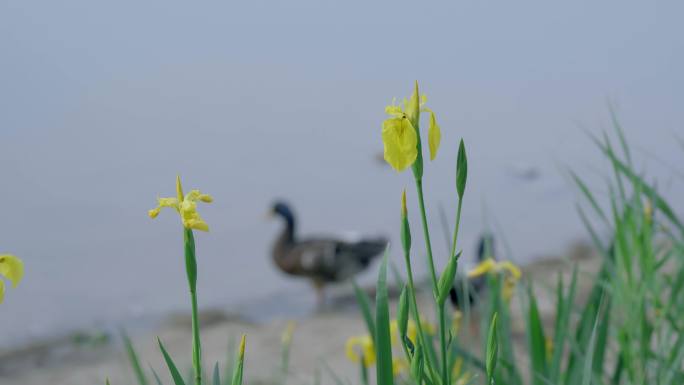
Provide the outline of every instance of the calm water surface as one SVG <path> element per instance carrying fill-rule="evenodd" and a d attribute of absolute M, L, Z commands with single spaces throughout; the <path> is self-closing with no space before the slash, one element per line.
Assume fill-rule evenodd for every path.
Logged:
<path fill-rule="evenodd" d="M 173 196 L 175 174 L 182 174 L 186 189 L 199 188 L 215 197 L 215 203 L 200 208 L 212 231 L 197 235 L 201 307 L 218 306 L 228 310 L 253 308 L 255 303 L 280 304 L 269 315 L 309 311 L 315 299 L 306 282 L 281 276 L 269 260 L 269 248 L 281 225 L 263 218 L 274 198 L 288 199 L 296 209 L 303 234 L 345 233 L 386 234 L 397 244 L 400 189 L 407 187 L 413 215 L 416 201 L 410 173 L 399 174 L 377 161 L 384 107 L 394 97 L 408 95 L 413 80 L 419 78 L 443 129 L 442 149 L 436 161 L 426 163 L 426 192 L 437 260 L 441 264 L 446 253 L 437 211 L 443 205 L 451 223 L 455 208 L 453 176 L 458 139 L 466 139 L 470 167 L 461 238 L 466 257 L 471 257 L 476 237 L 487 227 L 494 228 L 507 240 L 500 253 L 518 262 L 563 251 L 571 241 L 586 236 L 574 209 L 579 196 L 565 174 L 568 166 L 589 179 L 601 198 L 608 198 L 602 180 L 609 171 L 588 137 L 610 128 L 608 100 L 616 106 L 638 163 L 681 213 L 683 149 L 675 138 L 684 136 L 684 86 L 681 5 L 641 8 L 620 3 L 621 15 L 615 18 L 613 6 L 589 3 L 555 8 L 542 4 L 446 6 L 427 9 L 418 22 L 419 37 L 396 28 L 404 12 L 364 3 L 364 13 L 313 3 L 271 7 L 261 4 L 196 8 L 144 5 L 94 5 L 84 1 L 63 5 L 20 2 L 0 4 L 0 45 L 5 53 L 0 69 L 0 198 L 4 205 L 0 222 L 0 250 L 22 256 L 27 274 L 19 288 L 8 291 L 0 315 L 0 348 L 83 327 L 111 327 L 188 308 L 182 256 L 182 234 L 176 214 L 164 212 L 153 222 L 146 215 L 158 196 Z M 412 217 L 416 250 L 421 250 L 418 217 Z M 402 46 L 419 47 L 416 55 L 400 54 Z M 375 268 L 362 278 L 372 280 Z"/>

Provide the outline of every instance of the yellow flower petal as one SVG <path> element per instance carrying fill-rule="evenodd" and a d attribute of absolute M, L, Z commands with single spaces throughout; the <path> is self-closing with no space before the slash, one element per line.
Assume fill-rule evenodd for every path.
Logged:
<path fill-rule="evenodd" d="M 415 344 L 417 340 L 419 330 L 414 320 L 410 319 L 407 325 L 407 331 L 406 333 L 408 338 Z M 421 316 L 421 326 L 424 332 L 430 335 L 434 335 L 436 330 L 435 331 L 435 326 L 431 323 L 427 321 Z"/>
<path fill-rule="evenodd" d="M 368 367 L 374 363 L 376 358 L 372 339 L 368 336 L 356 336 L 348 339 L 345 345 L 345 351 L 348 359 L 355 363 L 359 363 L 361 359 L 361 355 L 363 356 L 364 366 Z"/>
<path fill-rule="evenodd" d="M 434 113 L 430 111 L 430 122 L 428 132 L 428 140 L 430 155 L 430 160 L 434 160 L 437 154 L 438 149 L 441 141 L 441 131 L 439 126 L 436 122 L 435 115 Z"/>
<path fill-rule="evenodd" d="M 155 208 L 148 211 L 148 215 L 153 219 L 158 216 L 162 208 L 174 208 L 177 212 L 179 209 L 178 200 L 175 198 L 157 198 L 158 206 Z"/>
<path fill-rule="evenodd" d="M 453 315 L 452 318 L 452 332 L 454 336 L 458 335 L 458 333 L 460 329 L 461 322 L 463 317 L 462 313 L 458 310 L 456 310 Z"/>
<path fill-rule="evenodd" d="M 360 346 L 359 337 L 351 337 L 349 338 L 348 338 L 345 344 L 345 351 L 347 358 L 351 361 L 355 363 L 358 363 L 360 359 L 355 349 L 356 346 Z"/>
<path fill-rule="evenodd" d="M 407 325 L 406 336 L 411 342 L 415 344 L 417 340 L 416 339 L 418 331 L 415 322 L 411 319 L 410 319 Z"/>
<path fill-rule="evenodd" d="M 407 215 L 406 193 L 405 189 L 402 191 L 401 206 L 401 212 L 403 217 L 406 217 Z"/>
<path fill-rule="evenodd" d="M 391 344 L 393 345 L 399 343 L 399 339 L 401 338 L 398 327 L 398 323 L 396 319 L 390 321 L 390 332 Z"/>
<path fill-rule="evenodd" d="M 185 199 L 184 198 L 182 187 L 181 180 L 179 175 L 177 175 L 176 186 L 177 199 L 180 203 L 181 202 Z"/>
<path fill-rule="evenodd" d="M 189 217 L 196 213 L 196 211 L 197 205 L 195 201 L 189 199 L 185 199 L 180 205 L 180 209 L 182 217 Z"/>
<path fill-rule="evenodd" d="M 510 261 L 504 261 L 499 263 L 499 267 L 501 270 L 505 270 L 509 271 L 511 275 L 515 280 L 519 280 L 522 274 L 520 269 Z"/>
<path fill-rule="evenodd" d="M 653 218 L 653 207 L 650 200 L 646 200 L 644 203 L 643 208 L 645 219 L 647 223 L 651 223 Z"/>
<path fill-rule="evenodd" d="M 288 345 L 291 343 L 294 332 L 296 326 L 296 322 L 294 321 L 289 321 L 286 327 L 281 336 L 281 341 L 282 345 Z"/>
<path fill-rule="evenodd" d="M 488 258 L 467 274 L 469 278 L 477 277 L 489 273 L 494 273 L 498 274 L 503 273 L 508 273 L 503 277 L 502 292 L 502 297 L 507 301 L 509 301 L 515 290 L 516 285 L 522 274 L 520 269 L 510 261 L 503 261 L 498 263 L 491 258 Z"/>
<path fill-rule="evenodd" d="M 173 208 L 178 209 L 178 203 L 179 201 L 175 198 L 158 198 L 157 197 L 158 205 L 161 209 L 162 207 Z"/>
<path fill-rule="evenodd" d="M 386 106 L 385 110 L 386 114 L 387 114 L 394 117 L 400 117 L 404 114 L 401 107 L 400 106 L 392 105 L 388 105 L 390 106 Z"/>
<path fill-rule="evenodd" d="M 470 372 L 467 371 L 463 373 L 463 375 L 454 382 L 454 385 L 466 385 L 472 383 L 471 378 L 472 380 L 473 376 Z"/>
<path fill-rule="evenodd" d="M 22 279 L 24 274 L 24 270 L 23 263 L 20 259 L 13 255 L 6 254 L 4 255 L 0 255 L 0 274 L 8 279 L 12 282 L 12 287 L 16 287 Z"/>
<path fill-rule="evenodd" d="M 209 228 L 207 223 L 200 219 L 192 219 L 185 221 L 185 223 L 184 224 L 186 228 L 208 232 Z"/>
<path fill-rule="evenodd" d="M 502 296 L 507 303 L 512 297 L 516 286 L 517 280 L 510 276 L 506 276 L 504 279 L 503 285 L 501 291 L 502 289 Z"/>
<path fill-rule="evenodd" d="M 245 349 L 246 341 L 246 335 L 243 334 L 241 338 L 241 341 L 239 347 L 239 357 L 240 361 L 244 360 Z"/>
<path fill-rule="evenodd" d="M 195 201 L 199 200 L 199 196 L 201 195 L 200 191 L 195 189 L 196 190 L 192 190 L 184 197 L 184 201 L 197 202 Z"/>
<path fill-rule="evenodd" d="M 417 157 L 417 135 L 416 131 L 407 118 L 391 118 L 383 121 L 382 136 L 384 147 L 384 158 L 395 170 L 401 171 L 411 166 Z"/>
<path fill-rule="evenodd" d="M 401 357 L 395 357 L 392 361 L 392 367 L 393 375 L 396 376 L 405 371 L 409 367 L 408 363 L 405 358 Z"/>
<path fill-rule="evenodd" d="M 472 270 L 468 272 L 467 277 L 472 278 L 480 276 L 485 274 L 491 271 L 496 268 L 496 262 L 492 258 L 488 258 L 482 262 L 478 265 Z"/>
<path fill-rule="evenodd" d="M 157 217 L 162 208 L 174 208 L 180 215 L 184 227 L 197 230 L 208 231 L 208 225 L 199 215 L 197 211 L 197 201 L 208 203 L 212 203 L 213 199 L 209 194 L 203 194 L 198 190 L 191 190 L 189 194 L 185 195 L 183 194 L 180 177 L 177 177 L 176 186 L 177 198 L 157 198 L 158 206 L 153 209 L 148 211 L 148 215 L 152 218 Z"/>
<path fill-rule="evenodd" d="M 461 374 L 462 367 L 463 363 L 463 359 L 459 355 L 455 360 L 452 367 L 452 373 L 451 371 L 452 378 L 458 378 Z"/>
<path fill-rule="evenodd" d="M 418 125 L 420 115 L 421 99 L 418 88 L 418 83 L 416 80 L 414 90 L 409 100 L 405 104 L 405 111 L 406 115 L 412 124 L 417 127 Z"/>
<path fill-rule="evenodd" d="M 201 201 L 206 203 L 210 203 L 213 202 L 213 198 L 211 196 L 207 194 L 203 194 L 198 190 L 192 190 L 184 197 L 184 201 L 188 201 L 192 202 Z"/>

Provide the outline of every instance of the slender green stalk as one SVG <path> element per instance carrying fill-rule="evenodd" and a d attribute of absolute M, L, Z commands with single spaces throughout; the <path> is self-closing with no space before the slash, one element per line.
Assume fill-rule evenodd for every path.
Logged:
<path fill-rule="evenodd" d="M 439 306 L 440 339 L 440 343 L 442 362 L 442 378 L 443 384 L 450 384 L 450 372 L 448 369 L 448 360 L 446 342 L 446 325 L 444 305 Z"/>
<path fill-rule="evenodd" d="M 463 199 L 459 198 L 458 202 L 456 218 L 455 226 L 453 234 L 453 239 L 451 247 L 450 257 L 454 257 L 455 256 L 458 237 L 460 223 L 462 207 L 462 200 Z"/>
<path fill-rule="evenodd" d="M 362 385 L 368 385 L 369 383 L 369 379 L 368 370 L 365 364 L 365 357 L 362 352 L 361 357 L 359 362 L 360 364 L 360 373 L 361 381 Z"/>
<path fill-rule="evenodd" d="M 433 257 L 432 251 L 429 231 L 425 206 L 424 200 L 422 183 L 422 179 L 415 179 L 417 191 L 421 217 L 426 249 L 428 260 L 428 266 L 430 270 L 431 278 L 433 284 L 433 288 L 435 296 L 438 295 L 437 278 Z"/>
<path fill-rule="evenodd" d="M 462 199 L 463 198 L 459 197 L 458 202 L 455 225 L 453 235 L 453 239 L 451 247 L 450 258 L 456 258 L 456 249 L 459 231 L 461 217 L 462 207 Z M 448 355 L 447 357 L 446 347 L 443 343 L 442 350 L 443 348 L 442 354 L 444 358 L 444 363 L 446 374 L 447 381 L 449 381 L 451 373 L 446 362 L 450 362 Z M 443 305 L 439 308 L 440 326 L 440 330 L 444 330 L 445 334 L 446 327 L 445 310 Z M 468 297 L 467 291 L 465 298 L 469 298 Z M 464 302 L 466 303 L 469 301 L 465 300 Z M 446 383 L 450 385 L 450 382 Z"/>
<path fill-rule="evenodd" d="M 193 357 L 193 366 L 195 373 L 195 385 L 201 385 L 201 371 L 202 373 L 201 364 L 201 350 L 199 332 L 198 315 L 198 311 L 196 291 L 194 289 L 191 293 L 192 315 Z"/>
<path fill-rule="evenodd" d="M 139 385 L 147 385 L 148 381 L 145 375 L 137 353 L 129 337 L 124 330 L 121 330 L 121 334 L 126 352 Z"/>
<path fill-rule="evenodd" d="M 428 342 L 425 337 L 420 319 L 420 312 L 418 311 L 418 307 L 415 292 L 416 294 L 410 260 L 409 250 L 405 250 L 404 255 L 406 265 L 407 275 L 408 279 L 407 280 L 408 290 L 410 294 L 411 306 L 410 306 L 412 314 L 417 326 L 419 338 L 421 339 L 421 343 L 426 349 Z M 426 365 L 429 366 L 430 364 L 430 354 L 425 354 Z"/>
<path fill-rule="evenodd" d="M 201 373 L 202 371 L 201 360 L 201 350 L 199 330 L 197 296 L 196 292 L 197 270 L 197 266 L 195 254 L 195 248 L 194 237 L 191 229 L 185 228 L 184 232 L 185 254 L 186 270 L 190 292 L 192 312 L 191 311 L 192 326 L 191 324 L 192 332 L 193 357 L 194 381 L 195 385 L 202 385 Z"/>
<path fill-rule="evenodd" d="M 433 288 L 436 299 L 439 294 L 439 290 L 437 284 L 437 278 L 433 258 L 426 211 L 425 208 L 422 183 L 422 179 L 415 178 L 419 203 L 425 242 L 431 276 L 433 284 Z M 449 378 L 448 361 L 446 353 L 446 340 L 445 319 L 444 304 L 437 304 L 440 324 L 439 332 L 440 338 L 440 346 L 442 362 L 442 384 L 449 384 Z M 417 323 L 420 324 L 420 319 L 418 318 Z"/>

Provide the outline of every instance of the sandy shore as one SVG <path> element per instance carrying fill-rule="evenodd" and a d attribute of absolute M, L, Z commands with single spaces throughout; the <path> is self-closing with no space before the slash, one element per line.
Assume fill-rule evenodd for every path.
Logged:
<path fill-rule="evenodd" d="M 120 343 L 97 343 L 97 338 L 83 338 L 79 341 L 72 338 L 58 339 L 0 354 L 0 383 L 4 385 L 68 385 L 104 384 L 104 379 L 109 376 L 112 384 L 136 384 L 129 365 Z M 358 367 L 345 357 L 344 346 L 348 336 L 365 334 L 365 327 L 360 315 L 354 308 L 352 294 L 348 292 L 333 299 L 328 308 L 297 322 L 291 349 L 290 372 L 287 383 L 312 384 L 316 372 L 320 372 L 322 384 L 334 383 L 324 365 L 329 366 L 339 375 L 357 383 Z M 247 384 L 271 383 L 277 374 L 280 360 L 281 334 L 288 324 L 288 319 L 277 319 L 261 324 L 250 323 L 233 316 L 226 316 L 219 309 L 203 312 L 202 322 L 203 359 L 209 373 L 216 361 L 223 365 L 228 355 L 229 340 L 236 339 L 243 333 L 247 335 L 245 376 Z M 190 345 L 189 316 L 175 316 L 153 332 L 134 336 L 134 342 L 143 363 L 156 369 L 167 385 L 171 383 L 156 342 L 157 335 L 161 339 L 180 367 L 190 368 Z M 524 268 L 525 275 L 534 281 L 544 322 L 551 323 L 554 304 L 553 288 L 559 271 L 569 280 L 573 263 L 577 262 L 582 272 L 592 273 L 598 269 L 598 259 L 591 256 L 586 248 L 575 248 L 566 259 L 548 259 L 534 263 Z M 522 303 L 515 297 L 510 307 L 514 314 L 514 341 L 524 349 L 524 326 L 521 320 Z M 582 275 L 578 300 L 584 300 L 589 289 L 589 275 Z M 429 301 L 424 296 L 421 307 L 425 314 L 432 314 L 428 306 Z"/>

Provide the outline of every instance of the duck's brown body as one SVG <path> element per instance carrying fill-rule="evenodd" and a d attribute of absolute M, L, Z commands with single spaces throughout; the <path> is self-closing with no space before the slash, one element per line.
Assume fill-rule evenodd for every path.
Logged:
<path fill-rule="evenodd" d="M 282 203 L 274 205 L 274 212 L 283 218 L 286 225 L 272 246 L 272 256 L 273 260 L 280 270 L 289 275 L 311 278 L 318 289 L 326 283 L 345 281 L 369 266 L 372 260 L 384 250 L 387 244 L 387 240 L 383 238 L 371 239 L 364 239 L 353 242 L 330 238 L 322 238 L 298 239 L 295 232 L 295 222 L 294 217 L 288 206 Z"/>
<path fill-rule="evenodd" d="M 346 280 L 369 266 L 372 259 L 383 251 L 387 243 L 385 239 L 363 240 L 358 242 L 350 243 L 334 239 L 318 239 L 298 240 L 290 239 L 284 234 L 277 238 L 272 250 L 272 256 L 275 263 L 282 271 L 290 275 L 304 276 L 325 282 L 337 282 Z"/>

